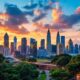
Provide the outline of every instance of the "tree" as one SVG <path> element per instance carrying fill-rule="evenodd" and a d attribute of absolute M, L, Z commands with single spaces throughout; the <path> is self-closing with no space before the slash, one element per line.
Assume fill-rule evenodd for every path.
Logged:
<path fill-rule="evenodd" d="M 58 65 L 63 67 L 69 63 L 72 57 L 73 56 L 71 56 L 67 54 L 60 54 L 62 55 L 57 55 L 53 58 L 52 63 L 54 63 Z"/>
<path fill-rule="evenodd" d="M 66 66 L 66 67 L 71 74 L 75 75 L 79 73 L 80 73 L 80 63 L 72 63 L 71 65 L 71 63 Z"/>
<path fill-rule="evenodd" d="M 28 58 L 27 60 L 30 62 L 37 62 L 37 59 L 35 58 Z"/>
<path fill-rule="evenodd" d="M 58 80 L 68 80 L 72 78 L 73 76 L 67 71 L 61 69 L 57 69 L 53 71 L 51 71 L 51 76 L 52 80 L 55 80 L 53 79 Z"/>
<path fill-rule="evenodd" d="M 3 55 L 0 53 L 0 62 L 1 64 L 4 60 L 5 59 Z"/>
<path fill-rule="evenodd" d="M 23 63 L 19 64 L 16 68 L 17 69 L 21 80 L 33 80 L 37 78 L 38 78 L 38 76 L 39 72 L 37 70 L 35 66 L 25 63 Z"/>
<path fill-rule="evenodd" d="M 59 58 L 56 62 L 56 64 L 62 67 L 64 67 L 70 62 L 71 58 L 72 57 L 67 56 L 63 56 Z"/>

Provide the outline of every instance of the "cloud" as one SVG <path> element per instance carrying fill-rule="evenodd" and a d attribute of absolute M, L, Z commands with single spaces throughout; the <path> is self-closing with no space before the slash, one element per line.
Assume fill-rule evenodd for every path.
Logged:
<path fill-rule="evenodd" d="M 31 20 L 34 22 L 37 22 L 42 19 L 48 14 L 44 13 L 41 13 L 41 14 L 33 18 L 35 19 Z"/>
<path fill-rule="evenodd" d="M 32 10 L 36 8 L 37 6 L 36 2 L 35 4 L 27 5 L 23 7 L 27 10 Z"/>
<path fill-rule="evenodd" d="M 61 8 L 57 9 L 58 8 L 53 9 L 52 15 L 53 19 L 53 22 L 56 24 L 53 24 L 53 27 L 57 28 L 55 29 L 59 28 L 57 29 L 64 28 L 62 29 L 67 28 L 72 28 L 73 26 L 74 25 L 78 23 L 79 21 L 80 23 L 80 7 L 76 9 L 75 13 L 71 14 L 72 15 L 67 15 L 63 13 Z"/>
<path fill-rule="evenodd" d="M 6 12 L 5 13 L 1 13 L 0 15 L 4 17 L 0 17 L 0 24 L 1 22 L 0 27 L 6 28 L 4 29 L 10 31 L 17 33 L 23 33 L 21 34 L 26 33 L 28 33 L 27 29 L 23 28 L 20 29 L 19 27 L 21 24 L 28 23 L 28 21 L 25 14 L 24 13 L 24 12 L 19 9 L 16 5 L 11 4 L 7 4 L 5 5 L 6 9 Z"/>
<path fill-rule="evenodd" d="M 30 10 L 32 11 L 26 11 L 24 12 L 26 16 L 30 15 L 28 16 L 34 16 L 34 10 Z"/>
<path fill-rule="evenodd" d="M 6 9 L 6 14 L 8 14 L 10 16 L 7 23 L 10 24 L 15 25 L 19 25 L 23 23 L 27 23 L 28 21 L 26 18 L 26 16 L 23 11 L 22 11 L 15 5 L 11 4 L 7 4 L 5 5 Z"/>
<path fill-rule="evenodd" d="M 77 24 L 80 20 L 80 14 L 73 14 L 69 16 L 63 15 L 61 19 L 62 19 L 62 23 L 66 23 L 67 24 L 71 27 L 75 24 Z"/>
<path fill-rule="evenodd" d="M 76 14 L 80 14 L 80 7 L 78 7 L 75 12 Z"/>

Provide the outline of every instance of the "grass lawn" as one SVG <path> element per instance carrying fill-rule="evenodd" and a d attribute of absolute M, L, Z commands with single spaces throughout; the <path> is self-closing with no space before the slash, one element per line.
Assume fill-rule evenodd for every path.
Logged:
<path fill-rule="evenodd" d="M 48 59 L 37 59 L 37 62 L 50 62 L 50 60 Z"/>

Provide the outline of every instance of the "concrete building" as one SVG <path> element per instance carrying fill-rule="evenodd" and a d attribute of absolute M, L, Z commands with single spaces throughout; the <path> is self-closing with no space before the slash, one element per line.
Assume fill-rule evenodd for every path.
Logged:
<path fill-rule="evenodd" d="M 49 29 L 48 28 L 47 37 L 47 46 L 46 44 L 48 53 L 51 53 L 52 49 L 51 42 L 51 34 Z"/>
<path fill-rule="evenodd" d="M 63 44 L 62 46 L 62 44 L 58 44 L 57 47 L 57 55 L 64 54 Z"/>
<path fill-rule="evenodd" d="M 35 39 L 31 38 L 30 41 L 30 55 L 35 58 L 37 57 L 37 41 Z"/>
<path fill-rule="evenodd" d="M 26 51 L 27 42 L 26 38 L 22 38 L 21 41 L 21 54 L 22 56 L 26 56 L 26 53 L 27 49 Z"/>

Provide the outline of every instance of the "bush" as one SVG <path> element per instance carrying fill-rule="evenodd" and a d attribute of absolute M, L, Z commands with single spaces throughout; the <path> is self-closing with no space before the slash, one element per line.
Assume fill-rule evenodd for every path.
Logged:
<path fill-rule="evenodd" d="M 51 71 L 51 78 L 57 80 L 68 80 L 72 78 L 73 76 L 67 71 L 61 69 L 57 69 L 53 71 Z"/>
<path fill-rule="evenodd" d="M 75 75 L 79 73 L 80 73 L 80 63 L 72 63 L 71 65 L 71 63 L 66 66 L 66 67 L 71 74 Z"/>
<path fill-rule="evenodd" d="M 29 62 L 37 62 L 37 59 L 35 58 L 31 58 L 27 59 Z"/>
<path fill-rule="evenodd" d="M 57 64 L 55 65 L 63 66 L 67 65 L 70 61 L 72 57 L 73 56 L 71 56 L 67 54 L 60 54 L 62 55 L 57 55 L 53 58 L 51 62 Z"/>

